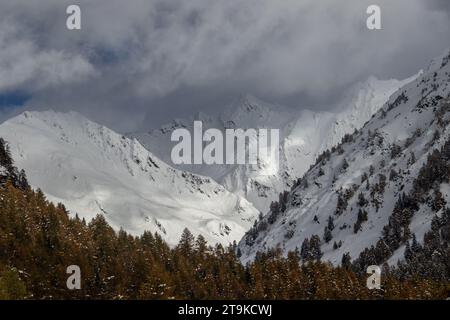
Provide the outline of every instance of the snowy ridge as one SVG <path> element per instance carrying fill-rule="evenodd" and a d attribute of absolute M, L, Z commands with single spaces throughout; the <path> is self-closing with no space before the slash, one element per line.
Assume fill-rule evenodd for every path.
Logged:
<path fill-rule="evenodd" d="M 425 73 L 421 74 L 413 81 L 406 84 L 393 94 L 380 110 L 374 114 L 361 130 L 346 136 L 339 146 L 331 148 L 332 144 L 323 146 L 323 150 L 330 149 L 318 158 L 316 163 L 280 202 L 249 231 L 239 244 L 239 250 L 243 262 L 253 259 L 258 251 L 279 247 L 285 252 L 301 249 L 305 239 L 310 239 L 315 235 L 320 238 L 320 248 L 323 254 L 322 259 L 340 265 L 343 254 L 348 252 L 352 258 L 356 258 L 364 249 L 376 244 L 382 235 L 383 227 L 387 225 L 396 203 L 403 193 L 409 194 L 420 170 L 433 150 L 439 150 L 448 141 L 450 134 L 450 53 L 439 60 L 435 60 Z M 432 210 L 429 204 L 422 204 L 414 214 L 409 225 L 411 233 L 421 240 L 425 232 L 429 230 L 433 215 L 440 214 L 440 210 Z M 355 123 L 353 119 L 344 124 L 345 119 L 351 119 L 351 112 L 339 120 L 329 133 L 339 133 L 341 128 Z M 434 187 L 441 191 L 448 204 L 449 196 L 449 186 L 445 183 Z M 393 253 L 389 262 L 394 263 L 403 256 L 404 246 Z M 321 117 L 311 116 L 316 125 L 322 121 Z M 431 203 L 437 196 L 431 192 L 429 196 Z M 360 95 L 355 101 L 365 100 L 364 95 Z M 305 129 L 307 122 L 298 127 Z M 349 108 L 359 112 L 360 108 Z M 308 140 L 306 144 L 315 144 Z"/>
<path fill-rule="evenodd" d="M 240 239 L 257 214 L 257 210 L 247 201 L 229 192 L 223 187 L 209 178 L 178 170 L 167 165 L 147 150 L 136 140 L 120 135 L 105 127 L 90 121 L 77 113 L 58 113 L 51 111 L 44 112 L 26 112 L 0 125 L 0 135 L 9 143 L 16 166 L 26 171 L 30 183 L 33 187 L 41 188 L 50 200 L 64 203 L 70 211 L 88 219 L 101 212 L 115 228 L 122 228 L 134 234 L 140 234 L 145 230 L 157 232 L 172 245 L 177 242 L 183 229 L 187 227 L 195 234 L 201 234 L 211 243 L 220 243 L 227 245 L 232 241 Z"/>
<path fill-rule="evenodd" d="M 180 127 L 186 128 L 192 132 L 193 120 L 202 120 L 204 129 L 211 128 L 217 128 L 223 130 L 227 128 L 271 128 L 280 129 L 280 169 L 277 175 L 264 175 L 264 168 L 271 165 L 262 163 L 262 166 L 242 165 L 181 165 L 176 168 L 211 177 L 224 186 L 228 190 L 245 198 L 263 213 L 267 212 L 270 203 L 278 198 L 279 193 L 289 189 L 297 178 L 303 175 L 313 163 L 318 155 L 325 150 L 338 143 L 344 135 L 360 128 L 388 99 L 396 90 L 417 77 L 416 75 L 403 81 L 393 80 L 381 80 L 371 77 L 366 81 L 359 83 L 350 89 L 343 100 L 337 104 L 332 112 L 316 112 L 308 110 L 297 110 L 278 105 L 273 105 L 262 101 L 250 95 L 244 95 L 226 107 L 220 116 L 213 117 L 203 114 L 199 114 L 189 119 L 178 119 L 160 129 L 152 130 L 146 133 L 134 133 L 129 136 L 136 138 L 149 150 L 153 152 L 164 161 L 171 165 L 170 152 L 174 143 L 170 141 L 170 136 L 173 130 Z"/>

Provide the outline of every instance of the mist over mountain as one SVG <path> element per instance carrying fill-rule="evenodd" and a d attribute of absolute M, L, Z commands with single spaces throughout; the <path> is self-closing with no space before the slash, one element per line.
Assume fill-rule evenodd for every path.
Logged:
<path fill-rule="evenodd" d="M 352 133 L 355 129 L 359 129 L 389 98 L 396 90 L 417 77 L 416 75 L 401 81 L 397 80 L 380 80 L 372 77 L 348 89 L 343 99 L 337 102 L 331 111 L 323 111 L 319 112 L 300 108 L 296 110 L 284 106 L 267 103 L 251 95 L 243 95 L 223 108 L 222 112 L 217 116 L 199 113 L 189 118 L 183 119 L 178 118 L 158 129 L 153 129 L 146 132 L 129 133 L 129 136 L 137 139 L 146 147 L 167 163 L 181 169 L 211 177 L 232 192 L 240 195 L 248 200 L 259 210 L 264 213 L 268 210 L 270 203 L 278 199 L 279 193 L 289 189 L 299 177 L 303 175 L 313 163 L 320 153 L 338 143 L 345 134 Z M 272 164 L 264 163 L 256 165 L 174 165 L 171 158 L 171 151 L 175 143 L 171 141 L 172 131 L 178 128 L 185 128 L 193 132 L 194 121 L 202 121 L 204 131 L 210 128 L 216 128 L 224 132 L 227 128 L 254 129 L 271 128 L 280 130 L 280 149 L 279 168 L 276 173 L 267 174 L 266 168 Z"/>
<path fill-rule="evenodd" d="M 281 248 L 285 254 L 290 251 L 297 251 L 304 261 L 319 259 L 331 262 L 336 265 L 348 263 L 354 259 L 362 271 L 367 265 L 396 264 L 399 260 L 412 259 L 411 246 L 417 248 L 423 246 L 425 252 L 439 254 L 444 260 L 434 259 L 435 267 L 426 266 L 429 256 L 416 259 L 418 269 L 432 268 L 434 272 L 446 264 L 448 241 L 446 228 L 441 231 L 440 227 L 446 225 L 448 210 L 450 174 L 450 98 L 450 52 L 433 60 L 425 72 L 412 81 L 399 88 L 362 128 L 344 136 L 340 143 L 325 151 L 316 159 L 315 163 L 297 182 L 290 191 L 282 194 L 277 202 L 272 203 L 267 214 L 258 221 L 240 242 L 239 249 L 243 263 L 255 258 L 258 253 L 274 248 Z"/>

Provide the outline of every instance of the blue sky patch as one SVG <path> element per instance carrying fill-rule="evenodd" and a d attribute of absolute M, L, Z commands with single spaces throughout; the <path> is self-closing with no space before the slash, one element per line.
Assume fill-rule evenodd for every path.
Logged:
<path fill-rule="evenodd" d="M 22 92 L 12 92 L 10 93 L 0 93 L 0 110 L 3 110 L 11 108 L 23 106 L 30 98 L 31 96 Z"/>

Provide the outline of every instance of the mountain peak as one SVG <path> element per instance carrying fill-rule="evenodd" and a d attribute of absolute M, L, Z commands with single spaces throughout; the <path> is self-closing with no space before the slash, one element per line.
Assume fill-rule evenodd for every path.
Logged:
<path fill-rule="evenodd" d="M 395 264 L 404 253 L 406 243 L 413 234 L 424 243 L 424 234 L 430 230 L 433 216 L 441 214 L 444 205 L 437 205 L 440 195 L 445 193 L 445 202 L 449 203 L 449 168 L 450 125 L 450 72 L 450 54 L 434 61 L 431 69 L 415 77 L 411 83 L 408 78 L 394 93 L 385 92 L 378 101 L 386 101 L 380 106 L 373 97 L 374 88 L 366 92 L 362 90 L 347 106 L 349 112 L 340 114 L 339 124 L 345 127 L 355 124 L 362 114 L 361 110 L 370 110 L 371 105 L 380 109 L 370 115 L 366 124 L 349 134 L 318 156 L 316 161 L 294 185 L 291 191 L 276 204 L 271 207 L 269 212 L 248 232 L 239 245 L 244 263 L 254 258 L 256 252 L 278 247 L 285 253 L 302 247 L 302 259 L 308 259 L 310 239 L 317 239 L 321 259 L 339 265 L 344 254 L 365 263 L 380 265 L 384 263 Z M 369 83 L 389 83 L 397 80 L 375 80 L 371 78 Z M 403 235 L 396 232 L 400 229 L 405 230 Z M 332 130 L 333 137 L 340 131 Z M 437 167 L 444 169 L 439 173 Z"/>
<path fill-rule="evenodd" d="M 256 105 L 260 104 L 264 104 L 264 102 L 253 95 L 248 93 L 244 94 L 241 94 L 238 99 L 238 103 L 241 105 L 255 104 Z"/>
<path fill-rule="evenodd" d="M 44 126 L 58 128 L 61 130 L 79 126 L 88 127 L 107 128 L 90 120 L 80 113 L 76 111 L 69 111 L 65 112 L 49 109 L 47 110 L 37 110 L 25 111 L 16 116 L 9 119 L 4 122 L 7 123 L 14 123 L 23 124 L 25 123 L 37 127 L 42 127 L 42 123 L 46 125 Z"/>
<path fill-rule="evenodd" d="M 239 95 L 239 97 L 228 105 L 220 115 L 220 119 L 224 123 L 226 127 L 251 128 L 267 127 L 270 128 L 280 128 L 286 124 L 286 120 L 291 118 L 287 115 L 293 111 L 288 108 L 281 105 L 272 104 L 264 101 L 250 94 Z"/>
<path fill-rule="evenodd" d="M 51 201 L 64 203 L 70 211 L 88 219 L 102 212 L 115 229 L 123 228 L 133 234 L 139 234 L 146 230 L 157 232 L 171 244 L 176 244 L 183 229 L 187 226 L 195 235 L 202 234 L 211 244 L 218 243 L 227 244 L 240 238 L 256 216 L 257 211 L 247 200 L 229 192 L 210 178 L 197 175 L 172 168 L 144 147 L 135 139 L 128 138 L 94 122 L 75 112 L 63 112 L 47 111 L 28 111 L 0 125 L 0 135 L 11 145 L 11 153 L 18 167 L 25 169 L 31 186 L 41 189 Z M 0 168 L 0 174 L 4 175 L 5 170 L 3 164 Z M 200 207 L 192 205 L 196 203 L 202 203 Z"/>
<path fill-rule="evenodd" d="M 49 109 L 45 110 L 30 110 L 25 111 L 18 115 L 18 117 L 21 117 L 27 119 L 31 119 L 35 118 L 40 119 L 63 118 L 68 118 L 66 117 L 75 118 L 84 118 L 85 120 L 89 120 L 88 119 L 76 111 L 70 111 L 64 112 L 60 111 L 56 111 L 52 109 Z"/>
<path fill-rule="evenodd" d="M 227 109 L 228 113 L 251 113 L 260 112 L 263 110 L 267 109 L 268 104 L 250 94 L 241 94 L 236 100 L 231 103 Z"/>

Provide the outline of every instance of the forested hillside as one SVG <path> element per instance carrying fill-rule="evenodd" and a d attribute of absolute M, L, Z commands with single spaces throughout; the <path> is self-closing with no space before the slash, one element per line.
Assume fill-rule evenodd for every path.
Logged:
<path fill-rule="evenodd" d="M 236 255 L 236 245 L 225 249 L 222 245 L 208 246 L 202 235 L 195 239 L 186 228 L 177 246 L 170 248 L 159 235 L 147 232 L 136 238 L 123 231 L 115 232 L 100 214 L 90 222 L 70 216 L 62 204 L 56 205 L 46 200 L 44 194 L 29 187 L 22 173 L 19 185 L 15 175 L 8 174 L 3 170 L 0 191 L 0 299 L 251 299 L 317 299 L 446 298 L 449 287 L 426 278 L 412 276 L 407 280 L 395 278 L 395 271 L 383 273 L 381 290 L 370 291 L 366 287 L 366 275 L 358 275 L 348 266 L 334 267 L 330 264 L 316 261 L 300 264 L 299 252 L 291 252 L 284 258 L 278 249 L 262 254 L 258 254 L 254 262 L 242 266 Z M 69 290 L 66 286 L 67 277 L 66 268 L 70 265 L 78 265 L 81 270 L 81 290 Z M 1 167 L 8 165 L 8 172 L 17 172 L 9 155 L 5 142 L 1 141 Z"/>
<path fill-rule="evenodd" d="M 399 89 L 377 113 L 360 129 L 346 135 L 339 144 L 323 152 L 305 175 L 298 180 L 291 190 L 280 194 L 278 201 L 272 203 L 268 213 L 262 216 L 247 233 L 239 244 L 241 259 L 244 263 L 253 259 L 258 252 L 280 247 L 286 256 L 289 251 L 298 250 L 303 261 L 315 260 L 328 261 L 336 266 L 352 264 L 356 272 L 365 273 L 368 266 L 386 264 L 392 267 L 399 265 L 399 276 L 406 278 L 417 273 L 422 277 L 431 277 L 438 281 L 450 281 L 450 205 L 450 51 L 443 56 L 434 60 L 426 71 L 412 82 Z"/>

